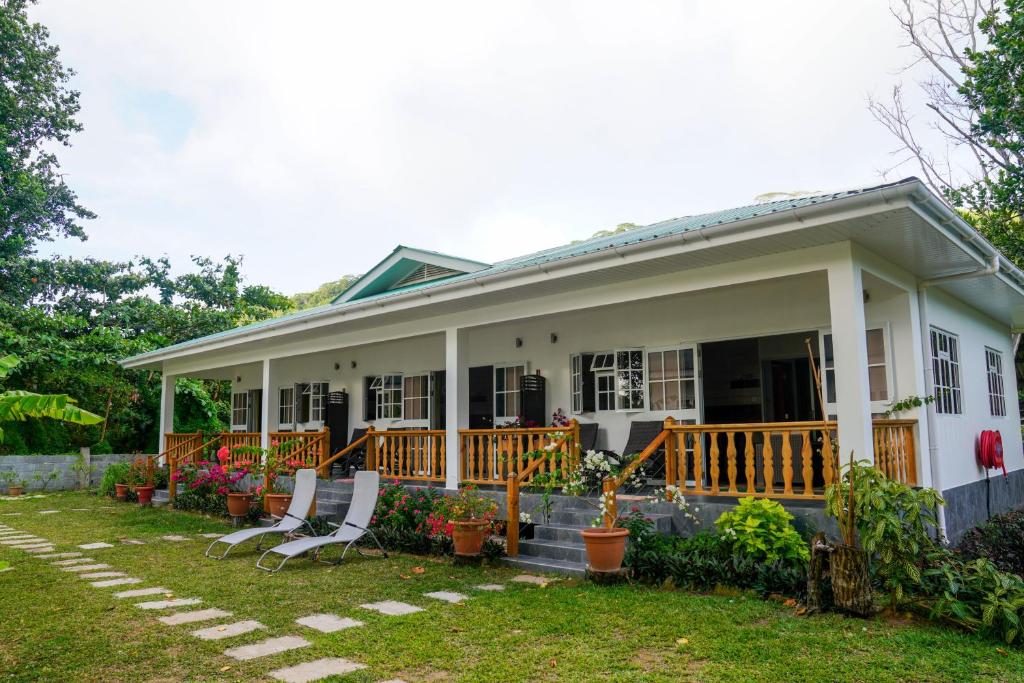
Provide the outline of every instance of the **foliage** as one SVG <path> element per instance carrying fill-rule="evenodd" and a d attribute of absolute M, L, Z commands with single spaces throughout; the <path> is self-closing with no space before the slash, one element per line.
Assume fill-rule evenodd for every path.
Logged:
<path fill-rule="evenodd" d="M 477 491 L 477 487 L 471 484 L 461 485 L 458 493 L 454 496 L 446 497 L 446 518 L 458 521 L 479 520 L 492 521 L 497 511 L 497 504 L 491 499 L 480 495 Z"/>
<path fill-rule="evenodd" d="M 807 566 L 805 560 L 797 558 L 766 561 L 745 554 L 723 535 L 702 532 L 688 538 L 657 533 L 652 522 L 635 509 L 622 523 L 630 532 L 624 564 L 636 579 L 651 583 L 670 583 L 677 587 L 703 591 L 724 587 L 751 589 L 763 596 L 777 594 L 798 597 L 805 591 Z"/>
<path fill-rule="evenodd" d="M 965 561 L 981 558 L 989 560 L 1002 571 L 1014 573 L 1024 578 L 1024 508 L 993 516 L 984 523 L 966 532 L 960 541 L 956 550 L 958 556 Z"/>
<path fill-rule="evenodd" d="M 938 528 L 937 508 L 944 503 L 938 492 L 929 488 L 916 489 L 887 477 L 866 461 L 860 461 L 844 467 L 839 480 L 826 490 L 826 510 L 839 520 L 849 513 L 850 484 L 851 472 L 854 480 L 853 492 L 856 529 L 861 547 L 872 557 L 872 569 L 876 582 L 889 594 L 892 605 L 901 602 L 905 593 L 914 589 L 920 581 L 924 555 L 934 544 L 930 535 Z"/>
<path fill-rule="evenodd" d="M 537 473 L 526 486 L 527 490 L 534 492 L 539 492 L 541 497 L 541 503 L 539 509 L 544 524 L 548 524 L 550 519 L 550 515 L 552 508 L 552 496 L 557 488 L 563 487 L 565 482 L 560 469 L 550 471 Z"/>
<path fill-rule="evenodd" d="M 238 484 L 249 472 L 244 468 L 230 470 L 222 465 L 201 461 L 199 467 L 187 466 L 176 469 L 173 477 L 178 486 L 174 501 L 174 508 L 182 510 L 191 510 L 217 516 L 227 516 L 227 495 L 232 489 L 239 490 Z M 248 518 L 250 522 L 257 521 L 262 514 L 261 506 L 254 505 L 250 510 Z"/>
<path fill-rule="evenodd" d="M 884 411 L 883 415 L 887 418 L 893 415 L 924 406 L 933 403 L 935 399 L 934 395 L 921 396 L 911 395 L 888 404 L 888 408 Z"/>
<path fill-rule="evenodd" d="M 37 471 L 33 476 L 33 480 L 38 484 L 38 491 L 45 492 L 50 483 L 54 482 L 60 475 L 59 470 L 54 469 L 49 472 L 44 474 L 42 471 Z"/>
<path fill-rule="evenodd" d="M 102 418 L 78 407 L 74 399 L 62 394 L 46 395 L 20 390 L 8 389 L 0 392 L 0 425 L 7 422 L 24 421 L 30 418 L 47 418 L 75 424 L 86 425 L 99 423 Z M 17 367 L 21 362 L 15 355 L 0 356 L 0 380 L 6 379 Z M 0 442 L 3 441 L 4 431 L 0 426 Z"/>
<path fill-rule="evenodd" d="M 304 309 L 327 304 L 332 301 L 361 276 L 358 275 L 346 275 L 338 280 L 324 283 L 314 291 L 294 294 L 290 298 L 291 304 L 297 309 Z"/>
<path fill-rule="evenodd" d="M 618 477 L 637 456 L 637 454 L 630 454 L 619 457 L 613 454 L 600 451 L 590 450 L 585 453 L 576 468 L 568 473 L 568 477 L 564 490 L 566 494 L 579 496 L 602 491 L 602 485 L 605 478 Z M 633 471 L 622 487 L 627 490 L 639 490 L 643 485 L 643 466 Z"/>
<path fill-rule="evenodd" d="M 127 484 L 129 480 L 131 464 L 127 462 L 117 462 L 107 466 L 102 476 L 98 491 L 99 495 L 103 496 L 114 497 L 116 492 L 115 488 L 115 484 Z"/>
<path fill-rule="evenodd" d="M 793 517 L 779 502 L 765 498 L 743 497 L 732 511 L 725 512 L 716 521 L 717 528 L 733 551 L 750 558 L 771 563 L 781 560 L 809 560 L 809 548 L 791 523 Z"/>

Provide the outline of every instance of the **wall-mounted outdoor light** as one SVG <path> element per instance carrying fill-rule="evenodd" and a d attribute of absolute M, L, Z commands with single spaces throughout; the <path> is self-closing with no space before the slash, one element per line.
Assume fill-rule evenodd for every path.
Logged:
<path fill-rule="evenodd" d="M 340 363 L 336 362 L 335 362 L 333 366 L 335 371 L 341 370 L 340 369 Z"/>
<path fill-rule="evenodd" d="M 235 381 L 236 383 L 240 383 L 242 378 L 240 377 L 242 376 L 236 376 Z"/>
<path fill-rule="evenodd" d="M 523 342 L 522 338 L 516 336 L 514 344 L 515 343 L 515 348 L 519 348 L 523 346 Z"/>
<path fill-rule="evenodd" d="M 550 341 L 553 345 L 554 344 L 558 342 L 558 334 L 556 333 L 550 333 Z"/>
<path fill-rule="evenodd" d="M 352 362 L 351 360 L 351 368 L 354 369 L 357 367 L 357 362 L 353 360 Z"/>

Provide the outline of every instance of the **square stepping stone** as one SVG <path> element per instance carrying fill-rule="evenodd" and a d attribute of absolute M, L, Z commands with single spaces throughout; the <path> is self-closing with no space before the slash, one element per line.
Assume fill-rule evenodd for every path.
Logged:
<path fill-rule="evenodd" d="M 214 532 L 212 533 L 205 533 L 201 534 L 202 537 L 207 538 L 219 538 L 225 534 L 223 534 L 218 532 Z"/>
<path fill-rule="evenodd" d="M 81 557 L 82 554 L 77 552 L 59 552 L 50 554 L 45 554 L 37 555 L 38 559 L 49 559 L 68 558 Z"/>
<path fill-rule="evenodd" d="M 114 597 L 120 599 L 149 596 L 161 594 L 165 595 L 172 592 L 162 587 L 150 587 L 152 588 L 135 589 L 114 593 Z"/>
<path fill-rule="evenodd" d="M 532 584 L 535 585 L 545 585 L 550 582 L 547 578 L 539 576 L 527 574 L 523 574 L 513 577 L 511 580 L 515 582 Z"/>
<path fill-rule="evenodd" d="M 310 646 L 310 642 L 298 636 L 282 636 L 284 637 L 271 638 L 254 644 L 230 648 L 224 651 L 224 655 L 244 661 L 272 655 L 299 648 Z"/>
<path fill-rule="evenodd" d="M 206 628 L 192 632 L 193 636 L 203 640 L 218 640 L 233 637 L 254 631 L 266 629 L 264 625 L 257 621 L 253 620 L 246 620 L 238 622 Z"/>
<path fill-rule="evenodd" d="M 420 607 L 397 601 L 383 601 L 381 602 L 365 604 L 360 605 L 362 608 L 375 611 L 388 616 L 399 616 L 414 613 L 424 610 Z"/>
<path fill-rule="evenodd" d="M 87 572 L 108 569 L 112 566 L 108 564 L 98 563 L 100 564 L 80 565 L 66 567 L 62 567 L 62 571 L 69 572 Z"/>
<path fill-rule="evenodd" d="M 316 614 L 309 616 L 300 618 L 296 620 L 298 624 L 309 627 L 324 633 L 331 633 L 350 628 L 363 626 L 363 622 L 354 619 L 341 617 L 331 614 Z"/>
<path fill-rule="evenodd" d="M 78 546 L 80 549 L 89 550 L 99 549 L 113 547 L 113 545 L 109 543 L 101 542 L 91 543 L 83 544 Z"/>
<path fill-rule="evenodd" d="M 201 603 L 202 599 L 192 598 L 177 598 L 155 601 L 151 601 L 136 603 L 136 606 L 141 609 L 150 610 L 167 609 L 195 605 Z"/>
<path fill-rule="evenodd" d="M 138 545 L 142 545 L 146 543 L 141 540 L 135 539 L 121 539 L 121 543 L 123 544 Z"/>
<path fill-rule="evenodd" d="M 486 591 L 503 591 L 505 588 L 505 586 L 501 584 L 484 584 L 475 586 L 473 587 L 477 590 Z"/>
<path fill-rule="evenodd" d="M 437 591 L 423 594 L 427 597 L 455 604 L 457 604 L 469 598 L 468 596 L 459 593 L 444 591 Z"/>
<path fill-rule="evenodd" d="M 174 542 L 188 541 L 190 539 L 184 536 L 178 535 L 166 535 L 161 537 L 164 540 Z"/>
<path fill-rule="evenodd" d="M 86 557 L 77 557 L 73 559 L 56 561 L 49 563 L 54 566 L 69 566 L 86 563 L 93 563 L 96 561 L 92 558 Z M 68 553 L 72 555 L 81 555 L 77 553 Z"/>
<path fill-rule="evenodd" d="M 171 615 L 159 617 L 158 620 L 167 625 L 179 625 L 211 620 L 231 616 L 231 613 L 220 609 L 211 608 L 209 609 L 175 613 Z"/>
<path fill-rule="evenodd" d="M 99 572 L 82 574 L 77 575 L 82 579 L 93 579 L 114 578 L 127 576 L 127 574 L 123 572 L 113 571 L 103 571 Z"/>
<path fill-rule="evenodd" d="M 329 677 L 347 674 L 365 668 L 365 665 L 341 658 L 324 658 L 269 672 L 269 676 L 285 683 L 308 683 Z"/>
<path fill-rule="evenodd" d="M 97 588 L 104 588 L 125 585 L 129 585 L 141 583 L 142 579 L 127 577 L 129 578 L 118 578 L 93 582 L 90 585 Z"/>

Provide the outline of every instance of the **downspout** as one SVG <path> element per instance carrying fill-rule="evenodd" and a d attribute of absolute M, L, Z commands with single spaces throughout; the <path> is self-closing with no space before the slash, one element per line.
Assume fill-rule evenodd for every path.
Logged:
<path fill-rule="evenodd" d="M 1000 268 L 998 255 L 993 255 L 987 267 L 969 271 L 922 280 L 918 285 L 919 325 L 924 365 L 926 395 L 934 396 L 934 375 L 931 360 L 930 331 L 927 303 L 927 291 L 929 287 L 943 283 L 993 275 L 999 272 Z M 934 402 L 926 404 L 925 419 L 929 443 L 929 466 L 933 488 L 942 494 L 936 426 L 937 415 Z M 938 511 L 939 531 L 944 540 L 947 536 L 947 526 L 944 506 L 939 506 Z"/>

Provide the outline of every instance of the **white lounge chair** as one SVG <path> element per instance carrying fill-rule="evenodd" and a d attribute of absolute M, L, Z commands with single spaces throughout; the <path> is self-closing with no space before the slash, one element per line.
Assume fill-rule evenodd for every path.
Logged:
<path fill-rule="evenodd" d="M 330 535 L 299 539 L 281 544 L 266 551 L 257 561 L 256 566 L 268 572 L 275 572 L 281 569 L 288 560 L 308 552 L 313 560 L 317 560 L 326 546 L 344 544 L 344 549 L 335 564 L 340 564 L 351 546 L 365 535 L 370 536 L 387 559 L 387 554 L 369 527 L 375 508 L 379 492 L 380 476 L 377 472 L 360 471 L 355 474 L 353 496 L 344 521 Z M 276 567 L 264 566 L 264 558 L 271 554 L 279 555 L 283 557 Z"/>
<path fill-rule="evenodd" d="M 316 471 L 312 469 L 301 469 L 296 472 L 291 502 L 285 516 L 272 526 L 245 529 L 220 537 L 211 543 L 205 554 L 212 559 L 223 559 L 236 545 L 256 537 L 260 538 L 255 550 L 260 550 L 264 537 L 268 534 L 283 534 L 292 532 L 304 526 L 311 529 L 306 519 L 315 498 L 317 484 Z M 210 554 L 214 547 L 221 543 L 228 545 L 222 554 L 215 556 Z"/>

